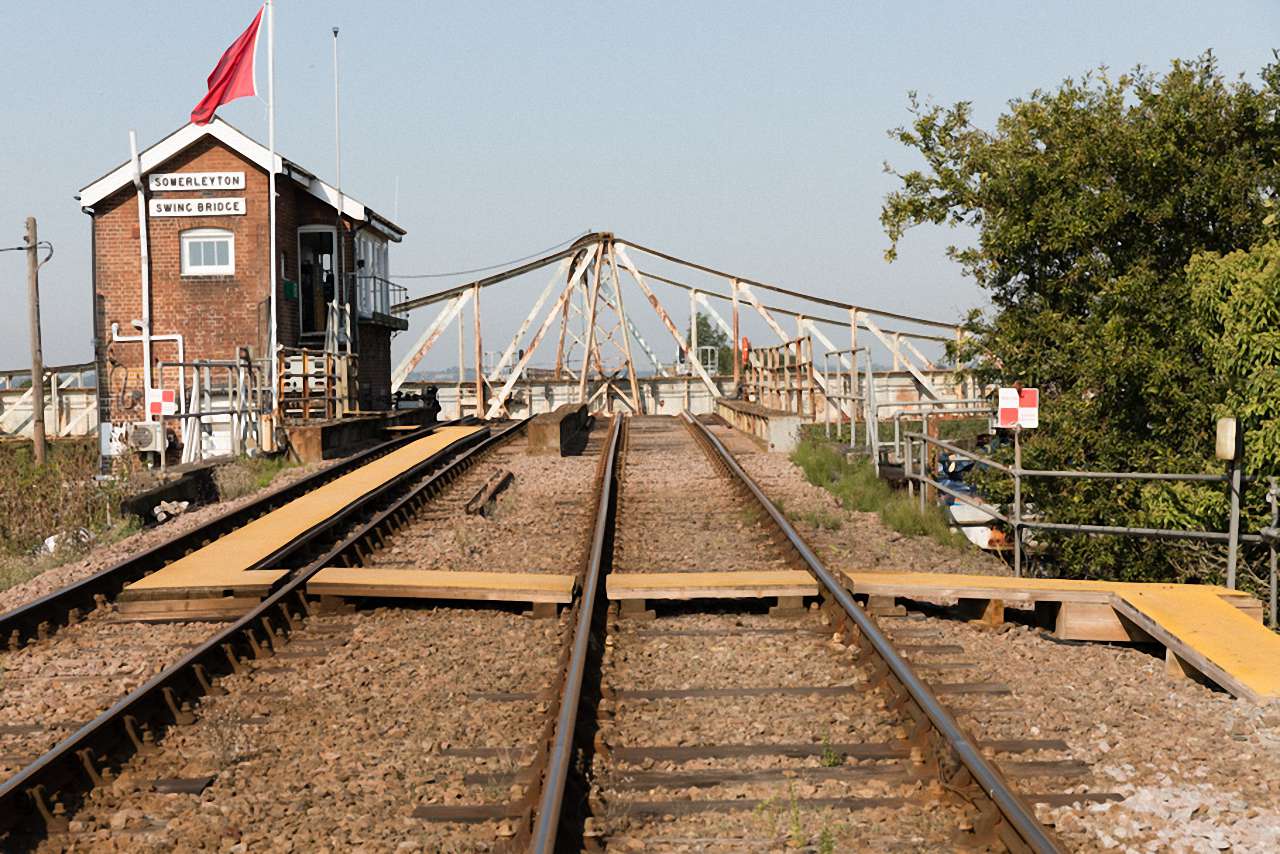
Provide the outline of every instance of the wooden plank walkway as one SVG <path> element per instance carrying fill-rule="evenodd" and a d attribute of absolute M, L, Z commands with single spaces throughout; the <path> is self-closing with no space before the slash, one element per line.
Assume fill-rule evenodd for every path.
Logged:
<path fill-rule="evenodd" d="M 844 572 L 845 583 L 853 593 L 939 603 L 971 603 L 989 619 L 1002 620 L 1004 605 L 1032 605 L 1051 620 L 1057 636 L 1081 640 L 1151 642 L 1165 645 L 1171 672 L 1194 671 L 1238 697 L 1260 702 L 1280 698 L 1280 636 L 1263 627 L 1261 603 L 1245 593 L 1211 585 L 1152 584 L 935 573 L 887 572 Z"/>
<path fill-rule="evenodd" d="M 329 567 L 321 570 L 307 582 L 308 594 L 348 597 L 376 597 L 567 604 L 572 602 L 577 583 L 575 575 L 528 572 L 523 573 L 437 570 L 386 567 L 352 568 Z"/>
<path fill-rule="evenodd" d="M 785 571 L 690 572 L 671 572 L 663 573 L 641 572 L 610 573 L 606 582 L 606 597 L 611 600 L 682 600 L 716 598 L 746 598 L 815 596 L 818 592 L 818 583 L 808 571 Z"/>
<path fill-rule="evenodd" d="M 287 572 L 282 569 L 251 569 L 285 545 L 332 517 L 356 500 L 387 483 L 455 441 L 485 428 L 476 426 L 447 426 L 374 460 L 307 493 L 127 586 L 120 597 L 121 614 L 129 614 L 130 602 L 235 597 L 261 598 Z M 134 607 L 134 611 L 156 611 L 154 605 Z"/>

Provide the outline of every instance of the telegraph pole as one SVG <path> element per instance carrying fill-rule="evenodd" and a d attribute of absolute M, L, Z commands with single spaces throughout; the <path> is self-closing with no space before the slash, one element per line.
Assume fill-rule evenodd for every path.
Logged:
<path fill-rule="evenodd" d="M 30 340 L 32 367 L 31 389 L 33 414 L 32 423 L 34 457 L 37 465 L 43 465 L 46 460 L 46 445 L 44 411 L 43 374 L 43 364 L 40 321 L 38 272 L 40 264 L 38 257 L 37 223 L 35 217 L 27 217 L 26 222 L 27 280 L 28 288 Z"/>

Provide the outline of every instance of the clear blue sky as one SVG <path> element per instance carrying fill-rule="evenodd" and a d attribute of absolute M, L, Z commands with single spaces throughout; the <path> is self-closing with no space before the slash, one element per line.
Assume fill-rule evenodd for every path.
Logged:
<path fill-rule="evenodd" d="M 908 89 L 944 102 L 972 100 L 979 123 L 989 125 L 1008 100 L 1103 64 L 1122 71 L 1140 63 L 1162 70 L 1171 59 L 1214 49 L 1225 72 L 1255 77 L 1280 42 L 1276 8 L 1266 2 L 800 2 L 468 3 L 280 0 L 277 6 L 278 141 L 282 153 L 330 180 L 333 174 L 330 27 L 342 30 L 344 185 L 352 194 L 390 216 L 399 179 L 398 220 L 410 234 L 392 253 L 392 275 L 474 267 L 519 256 L 591 228 L 607 230 L 745 275 L 858 303 L 950 319 L 984 300 L 942 255 L 943 246 L 960 235 L 933 229 L 912 234 L 895 265 L 885 264 L 877 212 L 892 183 L 881 163 L 914 163 L 885 133 L 905 121 Z M 255 0 L 98 2 L 8 3 L 0 43 L 5 94 L 0 106 L 0 245 L 20 244 L 24 217 L 33 213 L 58 252 L 42 274 L 46 361 L 70 362 L 91 359 L 88 219 L 72 198 L 77 189 L 126 158 L 129 127 L 148 145 L 184 122 L 219 54 L 253 18 Z M 2 253 L 0 284 L 10 310 L 0 314 L 0 367 L 19 367 L 27 360 L 23 254 Z M 225 119 L 266 141 L 263 104 L 245 99 L 222 109 Z M 493 294 L 484 311 L 512 314 L 528 303 Z M 446 339 L 430 365 L 448 364 L 457 348 Z M 642 326 L 669 359 L 671 348 L 646 318 Z M 413 332 L 398 337 L 399 352 L 427 320 L 417 314 Z M 265 43 L 259 47 L 259 87 L 265 92 Z M 446 284 L 435 280 L 414 284 L 416 294 Z"/>

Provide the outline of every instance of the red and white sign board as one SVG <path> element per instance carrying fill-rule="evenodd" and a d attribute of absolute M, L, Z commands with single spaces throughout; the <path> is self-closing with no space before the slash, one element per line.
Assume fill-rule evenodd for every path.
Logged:
<path fill-rule="evenodd" d="M 149 416 L 156 417 L 173 415 L 177 413 L 176 392 L 171 389 L 148 389 L 146 396 L 147 411 Z"/>
<path fill-rule="evenodd" d="M 1001 387 L 998 393 L 998 428 L 1034 428 L 1038 427 L 1038 388 L 1007 388 Z"/>

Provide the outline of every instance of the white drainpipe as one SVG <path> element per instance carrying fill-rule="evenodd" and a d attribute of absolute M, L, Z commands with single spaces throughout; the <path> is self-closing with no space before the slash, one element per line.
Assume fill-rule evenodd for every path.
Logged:
<path fill-rule="evenodd" d="M 131 129 L 129 133 L 132 165 L 134 170 L 133 180 L 137 193 L 141 281 L 142 321 L 141 337 L 132 340 L 141 340 L 143 347 L 144 391 L 144 408 L 145 420 L 149 422 L 152 418 L 148 408 L 145 404 L 145 397 L 153 387 L 152 382 L 151 289 L 149 265 L 149 245 L 147 231 L 147 218 L 146 201 L 140 168 L 135 131 Z M 113 324 L 113 340 L 130 340 L 115 337 L 116 324 Z"/>

